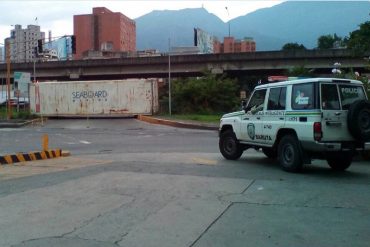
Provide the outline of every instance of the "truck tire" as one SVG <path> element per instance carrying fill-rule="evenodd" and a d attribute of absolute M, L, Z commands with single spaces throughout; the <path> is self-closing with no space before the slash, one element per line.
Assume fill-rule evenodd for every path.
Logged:
<path fill-rule="evenodd" d="M 351 165 L 353 156 L 351 152 L 346 152 L 342 153 L 336 153 L 328 155 L 327 160 L 327 162 L 332 169 L 338 171 L 343 171 L 345 170 Z"/>
<path fill-rule="evenodd" d="M 219 148 L 221 153 L 226 159 L 231 160 L 235 160 L 239 159 L 243 152 L 243 148 L 242 146 L 237 139 L 234 132 L 231 130 L 226 130 L 225 132 L 221 133 L 219 141 Z"/>
<path fill-rule="evenodd" d="M 352 136 L 358 140 L 363 141 L 369 141 L 370 139 L 370 101 L 366 100 L 358 100 L 353 103 L 349 108 L 348 112 L 347 123 L 349 131 L 352 135 Z"/>
<path fill-rule="evenodd" d="M 281 139 L 278 146 L 278 160 L 280 165 L 283 170 L 290 172 L 298 172 L 302 171 L 303 161 L 300 148 L 299 143 L 296 136 L 292 135 L 286 135 L 281 138 Z"/>

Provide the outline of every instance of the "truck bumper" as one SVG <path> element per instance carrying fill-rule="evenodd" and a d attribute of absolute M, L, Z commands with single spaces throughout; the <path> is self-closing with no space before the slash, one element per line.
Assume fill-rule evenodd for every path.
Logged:
<path fill-rule="evenodd" d="M 303 149 L 316 152 L 320 152 L 341 151 L 355 151 L 353 150 L 359 151 L 370 150 L 370 142 L 361 143 L 349 142 L 342 142 L 344 143 L 336 142 L 302 142 L 302 145 Z"/>

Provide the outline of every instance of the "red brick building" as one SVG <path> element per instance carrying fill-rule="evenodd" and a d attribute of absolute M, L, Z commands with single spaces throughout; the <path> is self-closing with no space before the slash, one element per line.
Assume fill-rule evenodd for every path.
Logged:
<path fill-rule="evenodd" d="M 74 34 L 76 37 L 76 53 L 74 58 L 81 59 L 84 52 L 89 51 L 136 51 L 136 26 L 135 22 L 119 12 L 113 12 L 106 8 L 102 7 L 93 8 L 93 14 L 77 15 L 74 16 Z"/>
<path fill-rule="evenodd" d="M 224 37 L 224 42 L 222 43 L 218 41 L 214 41 L 214 53 L 227 53 L 248 52 L 255 52 L 256 50 L 256 45 L 255 41 L 251 38 L 246 38 L 242 40 L 235 40 L 234 37 Z"/>

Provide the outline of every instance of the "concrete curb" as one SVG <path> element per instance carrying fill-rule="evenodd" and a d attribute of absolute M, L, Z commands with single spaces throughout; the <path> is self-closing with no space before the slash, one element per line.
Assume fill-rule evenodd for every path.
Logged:
<path fill-rule="evenodd" d="M 38 122 L 41 122 L 41 119 L 37 118 L 38 119 L 26 120 L 14 120 L 6 121 L 8 120 L 2 121 L 0 121 L 0 128 L 17 128 L 22 127 L 29 124 L 34 124 Z"/>
<path fill-rule="evenodd" d="M 23 126 L 27 124 L 26 123 L 25 121 L 4 121 L 0 122 L 0 128 L 18 128 Z"/>
<path fill-rule="evenodd" d="M 66 157 L 62 154 L 64 154 L 61 149 L 54 149 L 56 150 L 39 151 L 35 152 L 23 153 L 19 153 L 8 155 L 6 155 L 0 156 L 0 164 L 3 165 L 16 163 L 21 162 L 32 161 L 46 159 L 56 158 L 61 157 Z"/>
<path fill-rule="evenodd" d="M 138 115 L 136 118 L 141 121 L 147 122 L 153 124 L 159 124 L 164 125 L 181 128 L 195 129 L 208 130 L 213 130 L 217 131 L 219 128 L 218 126 L 214 126 L 203 124 L 198 124 L 181 122 L 170 120 L 161 119 L 143 115 Z"/>

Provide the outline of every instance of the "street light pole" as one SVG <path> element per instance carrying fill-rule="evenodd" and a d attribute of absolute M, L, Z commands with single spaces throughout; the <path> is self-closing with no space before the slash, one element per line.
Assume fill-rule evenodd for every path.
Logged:
<path fill-rule="evenodd" d="M 172 115 L 171 102 L 171 66 L 170 49 L 170 39 L 169 37 L 168 45 L 169 49 L 168 50 L 168 75 L 169 91 L 169 113 L 170 117 Z"/>
<path fill-rule="evenodd" d="M 231 34 L 230 33 L 230 17 L 228 7 L 225 7 L 226 10 L 228 15 L 228 36 L 229 38 Z"/>
<path fill-rule="evenodd" d="M 10 120 L 12 116 L 11 106 L 10 85 L 10 44 L 9 40 L 6 44 L 6 54 L 7 72 L 6 82 L 7 84 L 7 119 Z"/>

